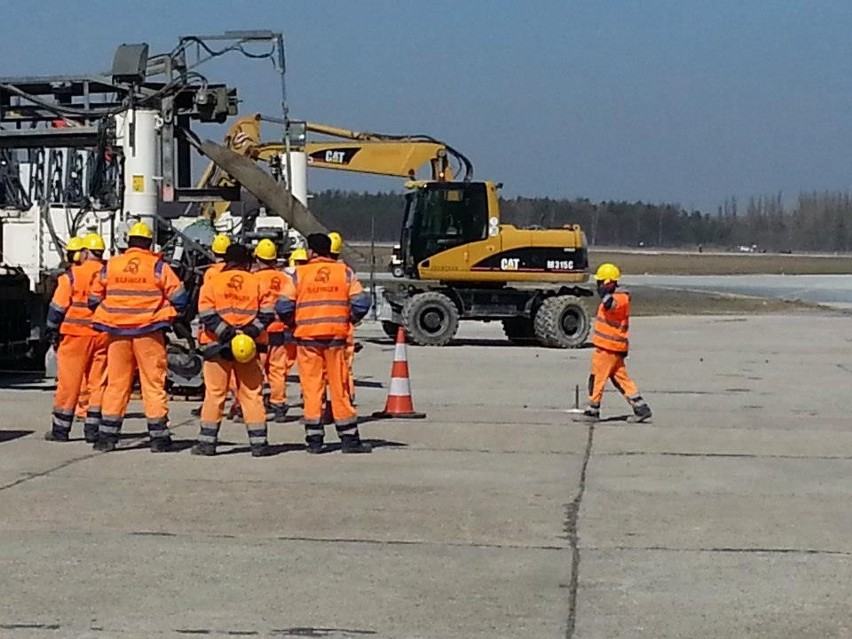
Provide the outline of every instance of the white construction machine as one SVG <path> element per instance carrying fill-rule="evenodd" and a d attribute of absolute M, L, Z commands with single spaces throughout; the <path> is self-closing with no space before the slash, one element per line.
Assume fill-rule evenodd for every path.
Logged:
<path fill-rule="evenodd" d="M 197 291 L 203 269 L 213 259 L 208 247 L 217 229 L 199 215 L 201 202 L 238 202 L 243 188 L 254 193 L 262 204 L 260 212 L 231 209 L 229 231 L 247 240 L 270 237 L 286 244 L 294 227 L 305 234 L 325 229 L 305 208 L 304 152 L 291 154 L 284 74 L 284 47 L 282 34 L 268 31 L 241 31 L 212 36 L 185 36 L 169 54 L 151 55 L 147 44 L 123 45 L 116 50 L 110 75 L 0 78 L 0 360 L 5 368 L 40 360 L 49 347 L 43 340 L 44 315 L 58 275 L 67 265 L 63 264 L 64 248 L 70 237 L 96 232 L 104 236 L 111 255 L 121 249 L 127 227 L 138 219 L 146 222 L 156 231 L 156 244 L 192 291 Z M 225 147 L 200 138 L 191 128 L 197 124 L 222 123 L 237 112 L 237 89 L 209 81 L 198 69 L 207 61 L 230 52 L 272 61 L 281 81 L 283 170 L 277 179 Z M 189 325 L 191 314 L 177 322 L 170 343 L 170 381 L 174 387 L 199 387 L 200 363 Z M 207 175 L 197 182 L 191 159 L 200 157 L 202 152 L 237 179 L 228 186 L 217 186 Z M 289 186 L 295 184 L 299 200 L 293 199 Z"/>

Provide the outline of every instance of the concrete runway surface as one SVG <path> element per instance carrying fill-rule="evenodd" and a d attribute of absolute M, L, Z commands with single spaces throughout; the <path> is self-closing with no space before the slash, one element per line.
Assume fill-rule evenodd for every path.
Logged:
<path fill-rule="evenodd" d="M 43 442 L 51 404 L 51 392 L 4 376 L 0 398 L 0 637 L 148 638 L 152 637 L 497 638 L 852 637 L 852 438 L 848 400 L 852 369 L 852 324 L 842 315 L 814 313 L 796 316 L 635 318 L 631 323 L 633 344 L 630 368 L 656 415 L 653 424 L 628 425 L 626 405 L 613 391 L 604 396 L 604 421 L 593 428 L 570 422 L 574 385 L 585 385 L 590 352 L 509 346 L 496 326 L 466 325 L 457 344 L 440 349 L 408 347 L 415 407 L 428 413 L 428 420 L 365 422 L 361 433 L 377 447 L 371 456 L 305 455 L 297 422 L 271 426 L 271 439 L 281 453 L 268 459 L 250 459 L 242 426 L 227 424 L 219 457 L 196 458 L 186 448 L 198 431 L 188 403 L 173 403 L 172 422 L 183 451 L 152 456 L 144 445 L 142 419 L 128 419 L 121 450 L 101 455 L 80 441 L 63 444 Z M 357 359 L 359 409 L 366 415 L 383 406 L 394 347 L 372 323 L 358 331 L 366 346 Z"/>
<path fill-rule="evenodd" d="M 815 303 L 838 309 L 852 309 L 852 275 L 765 275 L 688 276 L 646 275 L 627 275 L 624 279 L 625 285 L 635 284 L 678 289 L 731 294 Z"/>

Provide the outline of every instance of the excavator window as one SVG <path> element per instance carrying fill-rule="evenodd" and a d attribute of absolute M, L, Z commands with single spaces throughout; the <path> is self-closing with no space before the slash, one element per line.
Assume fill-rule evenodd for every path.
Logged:
<path fill-rule="evenodd" d="M 406 213 L 405 233 L 410 244 L 410 255 L 414 264 L 445 250 L 461 245 L 482 240 L 487 237 L 488 215 L 487 195 L 484 183 L 431 183 L 427 186 L 419 189 L 409 197 Z"/>

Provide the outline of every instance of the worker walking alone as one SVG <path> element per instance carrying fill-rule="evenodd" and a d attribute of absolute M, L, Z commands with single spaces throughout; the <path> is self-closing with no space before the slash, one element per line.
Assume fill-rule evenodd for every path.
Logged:
<path fill-rule="evenodd" d="M 589 382 L 589 404 L 578 420 L 594 422 L 600 420 L 600 407 L 605 385 L 609 379 L 632 407 L 634 415 L 627 419 L 632 422 L 644 422 L 652 417 L 651 409 L 640 394 L 636 385 L 629 375 L 625 363 L 629 346 L 629 323 L 631 306 L 630 295 L 626 290 L 617 290 L 621 273 L 616 265 L 608 263 L 600 265 L 596 273 L 597 289 L 601 300 L 594 323 L 592 343 L 595 348 L 592 358 Z"/>
<path fill-rule="evenodd" d="M 351 325 L 361 320 L 370 309 L 371 301 L 352 270 L 348 266 L 331 258 L 331 239 L 325 234 L 312 234 L 307 238 L 310 251 L 308 263 L 297 267 L 294 276 L 285 280 L 283 291 L 276 305 L 276 312 L 285 323 L 293 322 L 297 348 L 297 360 L 304 401 L 303 421 L 306 432 L 307 451 L 314 454 L 322 452 L 324 437 L 322 406 L 327 381 L 331 394 L 331 410 L 344 453 L 371 453 L 370 446 L 360 440 L 356 413 L 345 387 L 347 380 L 345 348 Z"/>
<path fill-rule="evenodd" d="M 270 389 L 268 419 L 277 423 L 284 423 L 289 407 L 287 400 L 288 345 L 292 345 L 292 330 L 276 318 L 267 328 L 268 344 L 262 359 L 262 364 Z M 255 274 L 263 291 L 272 295 L 273 303 L 281 293 L 285 275 L 277 266 L 277 250 L 274 243 L 268 239 L 262 239 L 255 248 L 254 255 L 258 264 Z"/>
<path fill-rule="evenodd" d="M 49 307 L 47 322 L 47 333 L 52 342 L 58 341 L 57 357 L 58 371 L 51 430 L 44 437 L 50 441 L 68 441 L 77 405 L 84 392 L 87 400 L 83 435 L 88 443 L 96 442 L 101 416 L 101 403 L 107 380 L 107 335 L 92 329 L 92 310 L 87 306 L 91 288 L 103 266 L 102 259 L 105 248 L 104 240 L 94 232 L 83 238 L 72 238 L 67 245 L 69 262 L 73 262 L 69 269 L 58 278 L 57 287 Z"/>
<path fill-rule="evenodd" d="M 257 357 L 257 342 L 264 341 L 266 327 L 275 319 L 275 296 L 262 289 L 261 280 L 251 271 L 251 254 L 248 248 L 240 244 L 233 244 L 226 250 L 225 267 L 202 286 L 198 301 L 199 319 L 202 325 L 199 340 L 204 361 L 203 369 L 205 392 L 198 442 L 192 449 L 192 454 L 206 456 L 215 455 L 221 420 L 232 374 L 235 381 L 237 398 L 242 408 L 253 458 L 271 455 L 273 450 L 268 446 L 266 416 L 262 393 L 263 375 L 261 364 Z"/>
<path fill-rule="evenodd" d="M 108 384 L 104 394 L 99 436 L 94 448 L 103 451 L 115 450 L 134 381 L 134 371 L 138 368 L 144 407 L 152 452 L 170 451 L 172 443 L 168 423 L 168 397 L 165 389 L 167 362 L 164 332 L 187 304 L 188 296 L 180 280 L 168 264 L 152 251 L 153 232 L 144 222 L 136 222 L 128 233 L 128 249 L 124 254 L 111 258 L 93 283 L 89 306 L 96 306 L 92 326 L 109 334 L 108 357 Z"/>

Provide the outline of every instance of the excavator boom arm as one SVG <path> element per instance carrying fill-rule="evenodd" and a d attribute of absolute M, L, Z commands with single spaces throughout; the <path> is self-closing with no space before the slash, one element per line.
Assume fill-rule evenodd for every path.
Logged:
<path fill-rule="evenodd" d="M 453 180 L 453 173 L 448 161 L 445 145 L 431 142 L 413 142 L 402 140 L 372 140 L 354 142 L 310 141 L 305 144 L 305 150 L 309 167 L 320 168 L 399 177 L 413 179 L 419 167 L 425 164 L 430 163 L 433 180 L 448 181 Z M 268 162 L 273 161 L 286 151 L 281 143 L 270 143 L 257 146 L 256 159 Z"/>

